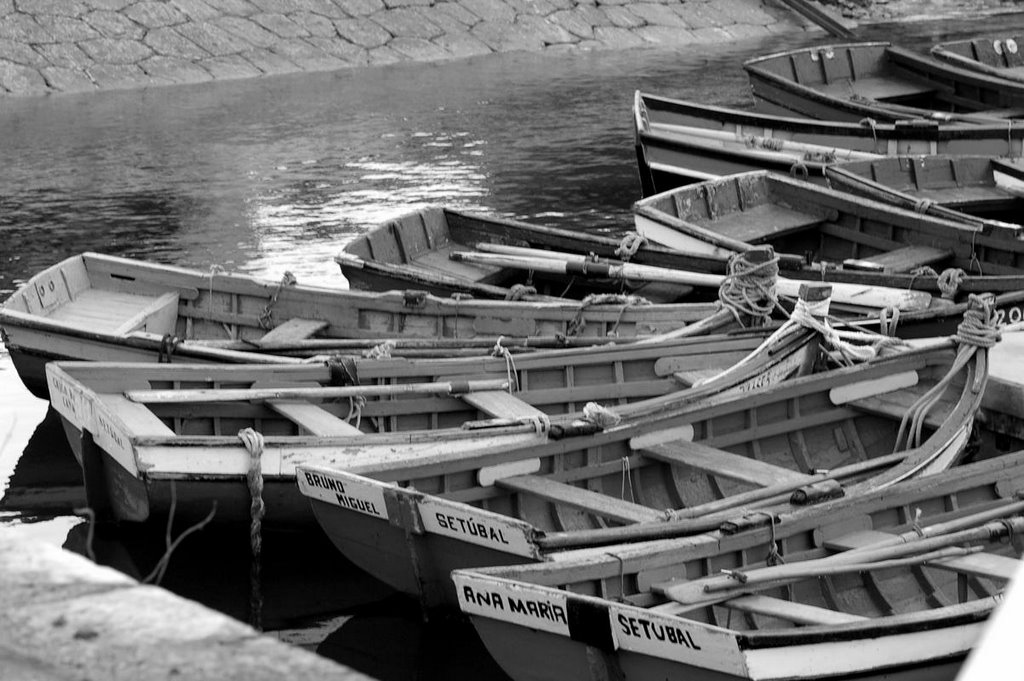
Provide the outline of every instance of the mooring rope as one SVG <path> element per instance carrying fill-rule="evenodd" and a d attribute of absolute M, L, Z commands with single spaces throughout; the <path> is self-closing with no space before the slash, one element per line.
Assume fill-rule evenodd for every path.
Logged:
<path fill-rule="evenodd" d="M 172 363 L 173 356 L 181 340 L 181 339 L 172 334 L 165 334 L 161 339 L 158 352 L 158 363 Z"/>
<path fill-rule="evenodd" d="M 630 501 L 635 503 L 635 498 L 632 480 L 631 477 L 631 469 L 628 456 L 623 456 L 621 459 L 621 469 L 622 467 L 620 498 L 625 501 L 625 492 L 627 485 L 630 492 Z"/>
<path fill-rule="evenodd" d="M 366 404 L 366 398 L 362 395 L 356 395 L 352 396 L 349 396 L 349 413 L 345 421 L 351 424 L 353 417 L 355 420 L 354 427 L 359 428 L 361 423 L 361 413 Z"/>
<path fill-rule="evenodd" d="M 900 315 L 900 308 L 893 306 L 889 306 L 879 310 L 879 316 L 880 332 L 886 336 L 894 337 L 898 326 Z"/>
<path fill-rule="evenodd" d="M 877 148 L 877 121 L 872 118 L 868 117 L 860 120 L 859 124 L 863 126 L 868 126 L 870 129 L 875 143 Z"/>
<path fill-rule="evenodd" d="M 598 426 L 602 429 L 613 427 L 620 422 L 622 417 L 615 412 L 595 402 L 588 402 L 584 407 L 582 413 L 582 420 Z"/>
<path fill-rule="evenodd" d="M 363 351 L 362 356 L 368 359 L 384 359 L 392 357 L 392 352 L 396 346 L 395 340 L 386 340 L 385 342 L 378 344 L 369 349 Z"/>
<path fill-rule="evenodd" d="M 624 262 L 629 262 L 632 257 L 637 253 L 640 248 L 648 242 L 647 238 L 636 232 L 628 232 L 622 239 L 619 245 L 613 253 Z"/>
<path fill-rule="evenodd" d="M 491 352 L 491 356 L 504 358 L 506 365 L 506 369 L 508 388 L 509 393 L 519 392 L 520 386 L 518 375 L 515 365 L 514 357 L 509 349 L 502 345 L 503 336 L 499 336 Z"/>
<path fill-rule="evenodd" d="M 799 298 L 791 315 L 790 320 L 819 333 L 828 344 L 838 355 L 837 360 L 848 365 L 857 362 L 867 361 L 876 357 L 885 349 L 905 345 L 903 340 L 884 334 L 860 331 L 856 332 L 836 329 L 829 324 L 826 318 L 828 311 L 830 299 L 809 303 Z"/>
<path fill-rule="evenodd" d="M 246 478 L 251 500 L 250 509 L 250 541 L 252 556 L 250 575 L 250 623 L 256 630 L 262 630 L 262 610 L 263 600 L 261 586 L 261 577 L 262 519 L 265 513 L 265 504 L 262 496 L 264 482 L 262 472 L 262 456 L 264 449 L 264 437 L 252 428 L 246 428 L 238 431 L 238 436 L 249 454 L 249 464 Z"/>
<path fill-rule="evenodd" d="M 280 294 L 285 287 L 297 284 L 297 279 L 290 271 L 286 271 L 279 282 L 269 301 L 259 316 L 259 323 L 262 328 L 267 329 L 273 328 L 270 323 L 272 318 L 272 309 L 276 303 Z"/>
<path fill-rule="evenodd" d="M 727 274 L 720 285 L 718 293 L 719 300 L 725 309 L 729 310 L 741 326 L 745 326 L 742 315 L 754 320 L 756 325 L 763 323 L 778 305 L 776 287 L 779 271 L 779 258 L 773 251 L 770 260 L 754 264 L 750 260 L 750 252 L 733 254 L 728 261 Z"/>
<path fill-rule="evenodd" d="M 616 330 L 623 316 L 628 307 L 652 305 L 651 301 L 641 296 L 628 294 L 605 294 L 589 294 L 581 302 L 576 315 L 567 325 L 565 336 L 571 338 L 581 334 L 587 324 L 584 314 L 589 307 L 597 305 L 622 305 L 618 318 L 611 330 Z"/>
<path fill-rule="evenodd" d="M 520 301 L 531 295 L 535 295 L 537 291 L 536 287 L 522 284 L 515 284 L 509 288 L 509 291 L 505 297 L 505 301 Z"/>

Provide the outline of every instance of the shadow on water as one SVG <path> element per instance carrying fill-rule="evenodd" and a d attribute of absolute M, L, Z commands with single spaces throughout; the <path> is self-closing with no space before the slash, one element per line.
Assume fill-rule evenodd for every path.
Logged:
<path fill-rule="evenodd" d="M 62 258 L 90 249 L 203 269 L 216 265 L 277 279 L 286 268 L 306 283 L 343 284 L 331 259 L 346 241 L 384 219 L 432 202 L 574 228 L 616 232 L 629 226 L 631 204 L 638 197 L 630 115 L 634 90 L 742 108 L 751 104 L 741 59 L 764 52 L 829 41 L 818 33 L 724 46 L 550 55 L 514 54 L 442 64 L 412 65 L 133 92 L 6 101 L 0 124 L 0 155 L 9 161 L 0 179 L 0 298 L 34 273 Z M 416 605 L 346 563 L 316 527 L 307 532 L 265 535 L 260 590 L 264 626 L 281 637 L 383 679 L 504 679 L 463 619 L 437 616 L 425 624 Z M 94 533 L 73 511 L 85 503 L 80 474 L 55 413 L 30 404 L 9 363 L 0 360 L 0 413 L 17 415 L 12 437 L 0 431 L 0 512 L 39 531 L 57 531 L 64 546 L 139 578 L 149 576 L 166 551 L 164 526 L 109 527 Z M 209 528 L 189 536 L 173 553 L 161 585 L 245 621 L 249 618 L 252 593 L 248 528 Z M 865 39 L 895 40 L 919 49 L 944 38 L 1024 27 L 1024 13 L 981 20 L 873 26 L 860 32 Z M 43 419 L 32 431 L 25 419 Z"/>

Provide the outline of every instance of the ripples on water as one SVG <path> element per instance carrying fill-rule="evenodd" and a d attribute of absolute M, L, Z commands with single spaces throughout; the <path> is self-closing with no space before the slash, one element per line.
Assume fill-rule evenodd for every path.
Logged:
<path fill-rule="evenodd" d="M 41 268 L 86 249 L 203 269 L 215 266 L 275 278 L 290 269 L 301 282 L 345 285 L 331 257 L 350 239 L 383 220 L 433 202 L 571 228 L 616 232 L 629 226 L 629 207 L 639 196 L 632 145 L 631 109 L 634 90 L 741 108 L 750 104 L 741 58 L 825 40 L 816 34 L 690 49 L 496 56 L 446 64 L 411 65 L 99 95 L 1 100 L 0 136 L 0 299 Z M 268 537 L 265 543 L 265 619 L 269 630 L 385 679 L 478 679 L 503 677 L 459 619 L 424 624 L 407 599 L 386 599 L 386 589 L 349 567 L 318 532 L 305 536 Z M 69 512 L 83 502 L 79 473 L 52 413 L 44 419 L 45 405 L 21 394 L 9 362 L 0 360 L 0 512 L 8 522 L 43 520 L 26 526 L 31 533 L 84 553 L 89 528 Z M 164 580 L 167 587 L 243 619 L 248 607 L 248 548 L 245 532 L 228 538 L 211 532 L 190 537 L 179 549 Z M 863 32 L 865 39 L 893 39 L 918 48 L 949 37 L 1021 27 L 1023 14 L 970 23 L 962 21 L 874 27 Z M 98 559 L 139 577 L 149 574 L 163 552 L 162 528 L 93 539 Z"/>

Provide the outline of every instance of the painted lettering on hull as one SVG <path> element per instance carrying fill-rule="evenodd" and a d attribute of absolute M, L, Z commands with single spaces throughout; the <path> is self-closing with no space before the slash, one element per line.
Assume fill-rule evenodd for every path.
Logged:
<path fill-rule="evenodd" d="M 297 471 L 297 478 L 301 492 L 304 496 L 326 502 L 342 508 L 377 518 L 389 519 L 383 493 L 384 484 L 368 479 L 348 474 L 307 469 L 299 467 Z"/>
<path fill-rule="evenodd" d="M 727 630 L 678 617 L 666 616 L 640 608 L 617 604 L 610 604 L 608 612 L 616 648 L 689 664 L 700 668 L 713 669 L 743 676 L 745 665 L 734 637 Z"/>
<path fill-rule="evenodd" d="M 492 513 L 463 504 L 434 497 L 426 497 L 420 501 L 420 515 L 425 531 L 435 534 L 513 554 L 531 557 L 537 557 L 537 551 L 529 537 L 531 529 L 528 524 L 496 513 Z"/>
<path fill-rule="evenodd" d="M 534 629 L 538 629 L 569 637 L 566 597 L 557 592 L 545 591 L 534 591 L 527 587 L 489 580 L 482 582 L 456 574 L 455 580 L 460 606 L 464 612 L 505 620 Z"/>

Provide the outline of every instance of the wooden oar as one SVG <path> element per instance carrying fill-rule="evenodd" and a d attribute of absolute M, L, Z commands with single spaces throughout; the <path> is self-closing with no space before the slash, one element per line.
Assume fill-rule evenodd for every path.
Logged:
<path fill-rule="evenodd" d="M 883 546 L 870 545 L 856 551 L 845 551 L 823 558 L 768 567 L 734 571 L 722 576 L 717 576 L 660 587 L 657 591 L 674 601 L 695 608 L 712 604 L 742 593 L 775 587 L 791 581 L 813 577 L 836 566 L 854 564 L 861 570 L 873 569 L 884 562 L 916 555 L 922 556 L 932 552 L 970 542 L 990 540 L 1008 531 L 1019 532 L 1024 529 L 1024 518 L 1015 517 L 956 532 L 895 545 L 890 544 L 888 540 L 879 543 Z"/>
<path fill-rule="evenodd" d="M 460 394 L 478 391 L 506 390 L 509 383 L 505 380 L 493 379 L 385 385 L 295 388 L 204 389 L 160 390 L 135 390 L 125 392 L 125 397 L 133 402 L 170 404 L 181 403 L 200 403 L 242 401 L 262 401 L 276 399 L 324 399 L 363 396 L 390 396 L 404 394 Z"/>
<path fill-rule="evenodd" d="M 593 262 L 581 255 L 553 252 L 547 251 L 543 257 L 533 252 L 529 255 L 493 253 L 454 252 L 449 256 L 454 260 L 520 269 L 530 269 L 546 273 L 605 278 L 674 283 L 710 287 L 719 287 L 726 275 L 697 273 L 654 266 L 611 261 Z M 871 308 L 894 307 L 902 311 L 923 310 L 930 306 L 933 298 L 929 292 L 844 283 L 831 283 L 833 288 L 832 299 L 837 302 Z M 776 283 L 777 292 L 783 296 L 798 297 L 801 281 L 779 277 Z M 518 248 L 490 245 L 488 250 L 499 251 Z"/>
<path fill-rule="evenodd" d="M 257 345 L 245 340 L 209 340 L 199 339 L 182 341 L 178 348 L 211 348 L 228 351 L 260 353 L 273 353 L 287 351 L 309 351 L 313 352 L 342 351 L 360 351 L 388 343 L 396 353 L 408 350 L 437 351 L 441 353 L 450 350 L 485 350 L 495 347 L 498 337 L 485 338 L 392 338 L 370 339 L 318 338 L 300 339 Z M 590 346 L 614 341 L 620 343 L 623 339 L 583 338 L 569 338 L 554 336 L 501 336 L 501 346 L 514 350 L 518 348 L 559 348 L 567 346 Z"/>

